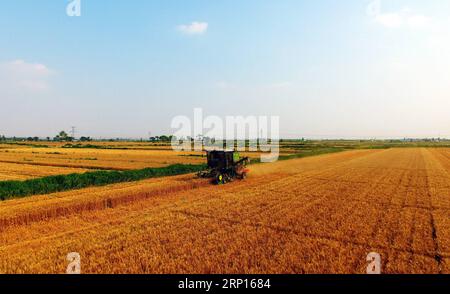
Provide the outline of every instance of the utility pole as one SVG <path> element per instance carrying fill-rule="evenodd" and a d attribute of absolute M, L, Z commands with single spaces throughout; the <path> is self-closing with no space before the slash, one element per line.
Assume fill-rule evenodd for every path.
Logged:
<path fill-rule="evenodd" d="M 74 141 L 75 139 L 76 127 L 74 126 L 72 126 L 71 129 L 71 134 Z"/>

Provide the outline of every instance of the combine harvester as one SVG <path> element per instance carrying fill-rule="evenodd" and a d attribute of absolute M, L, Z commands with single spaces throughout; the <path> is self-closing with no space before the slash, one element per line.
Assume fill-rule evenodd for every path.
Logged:
<path fill-rule="evenodd" d="M 249 171 L 246 167 L 250 161 L 248 157 L 240 158 L 239 152 L 233 151 L 207 151 L 207 163 L 208 169 L 204 171 L 199 172 L 198 175 L 201 178 L 211 178 L 214 183 L 219 185 L 224 184 L 231 182 L 236 179 L 240 179 L 242 180 L 246 178 Z"/>

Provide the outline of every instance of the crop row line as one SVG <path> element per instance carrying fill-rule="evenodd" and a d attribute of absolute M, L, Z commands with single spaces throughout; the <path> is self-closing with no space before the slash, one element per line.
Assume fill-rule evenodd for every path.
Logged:
<path fill-rule="evenodd" d="M 227 222 L 234 225 L 240 225 L 252 227 L 257 228 L 264 228 L 272 230 L 277 232 L 284 233 L 289 233 L 303 236 L 303 237 L 315 240 L 322 240 L 338 242 L 344 245 L 348 245 L 359 246 L 367 249 L 369 245 L 365 243 L 352 240 L 348 240 L 331 236 L 325 235 L 315 234 L 288 228 L 281 227 L 258 223 L 243 222 L 222 217 L 216 217 L 206 214 L 198 213 L 194 213 L 186 211 L 180 210 L 172 211 L 188 217 L 199 218 L 211 219 L 211 220 Z M 393 246 L 385 246 L 378 244 L 370 248 L 370 250 L 374 250 L 379 249 L 386 251 L 394 251 L 400 253 L 405 253 L 435 259 L 436 255 L 426 253 L 418 251 L 411 249 L 404 249 Z M 450 252 L 440 254 L 441 258 L 450 258 Z"/>
<path fill-rule="evenodd" d="M 309 178 L 311 179 L 332 183 L 342 183 L 355 184 L 359 184 L 366 185 L 372 183 L 369 181 L 358 181 L 346 180 L 336 179 L 338 180 L 320 178 L 314 177 Z M 412 185 L 396 184 L 392 183 L 380 182 L 379 185 L 391 186 L 398 187 L 406 188 L 423 189 L 429 189 L 429 185 Z M 438 188 L 444 190 L 446 189 L 450 190 L 450 186 L 445 186 L 444 187 L 440 187 Z"/>

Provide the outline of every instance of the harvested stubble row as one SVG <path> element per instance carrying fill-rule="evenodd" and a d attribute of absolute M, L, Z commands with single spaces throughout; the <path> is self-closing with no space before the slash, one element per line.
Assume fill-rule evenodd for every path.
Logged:
<path fill-rule="evenodd" d="M 82 272 L 90 273 L 365 273 L 366 255 L 374 250 L 382 255 L 383 271 L 387 273 L 449 273 L 449 231 L 450 161 L 443 150 L 415 149 L 391 149 L 371 151 L 355 151 L 253 166 L 251 175 L 247 181 L 216 187 L 188 176 L 152 180 L 77 191 L 73 196 L 67 192 L 0 203 L 0 216 L 6 224 L 10 220 L 14 220 L 0 232 L 0 272 L 63 273 L 67 265 L 66 256 L 68 252 L 79 252 L 82 257 Z M 117 199 L 117 205 L 101 206 L 95 210 L 76 210 L 65 215 L 47 215 L 45 211 L 53 207 L 77 207 L 78 203 L 101 202 L 105 199 Z M 183 189 L 164 193 L 151 193 L 166 185 Z M 26 220 L 26 215 L 33 215 L 37 211 L 44 217 Z M 120 201 L 129 195 L 136 195 L 129 201 Z"/>

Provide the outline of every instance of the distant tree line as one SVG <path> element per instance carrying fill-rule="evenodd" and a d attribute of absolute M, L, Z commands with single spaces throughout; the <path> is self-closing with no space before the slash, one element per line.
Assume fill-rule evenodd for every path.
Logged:
<path fill-rule="evenodd" d="M 10 141 L 14 142 L 21 141 L 35 142 L 44 141 L 51 142 L 49 141 L 64 142 L 72 142 L 76 139 L 68 135 L 65 131 L 60 131 L 53 139 L 49 137 L 43 138 L 41 140 L 41 138 L 37 136 L 31 137 L 9 137 L 9 138 L 3 135 L 0 135 L 0 142 L 5 142 Z M 93 138 L 85 136 L 83 136 L 78 139 L 78 141 L 83 142 L 91 142 Z"/>
<path fill-rule="evenodd" d="M 170 135 L 171 136 L 163 135 L 162 136 L 158 136 L 150 137 L 150 141 L 153 142 L 171 142 L 174 138 L 174 136 Z"/>

